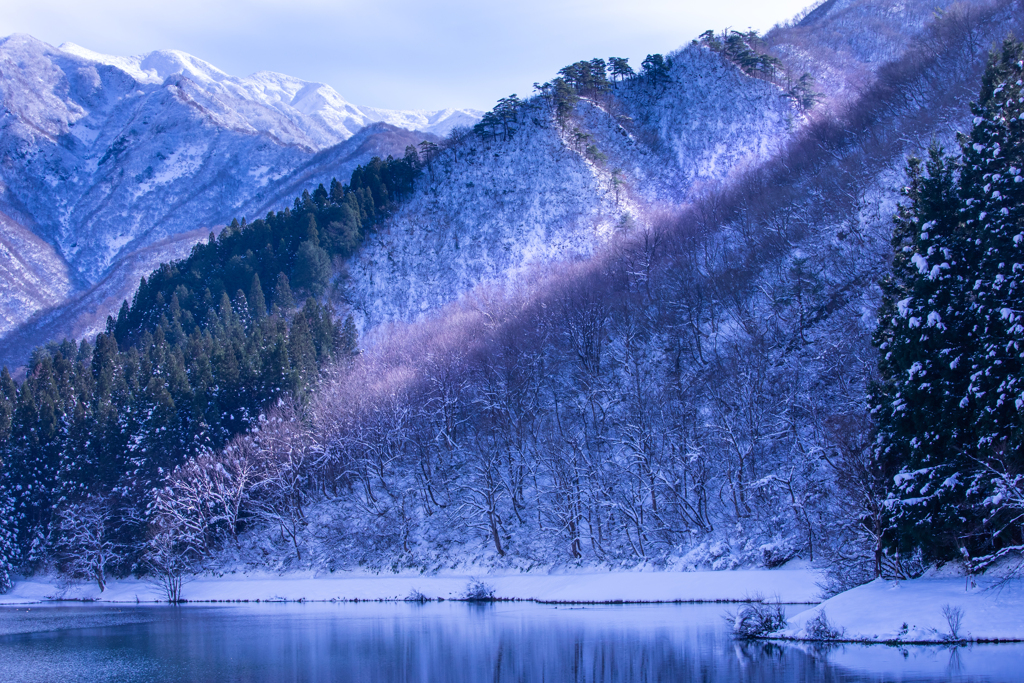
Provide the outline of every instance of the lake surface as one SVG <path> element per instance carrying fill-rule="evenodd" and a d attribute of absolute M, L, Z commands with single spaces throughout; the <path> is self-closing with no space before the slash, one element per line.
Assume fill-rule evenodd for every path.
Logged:
<path fill-rule="evenodd" d="M 388 603 L 193 605 L 49 605 L 0 608 L 0 682 L 26 681 L 196 681 L 200 682 L 325 681 L 379 683 L 406 682 L 588 682 L 603 683 L 665 681 L 737 682 L 870 681 L 1024 681 L 1024 644 L 982 645 L 956 649 L 929 647 L 841 646 L 825 651 L 810 646 L 737 643 L 730 635 L 722 617 L 730 605 L 620 605 L 575 607 L 514 603 L 483 605 L 447 602 L 422 604 Z"/>

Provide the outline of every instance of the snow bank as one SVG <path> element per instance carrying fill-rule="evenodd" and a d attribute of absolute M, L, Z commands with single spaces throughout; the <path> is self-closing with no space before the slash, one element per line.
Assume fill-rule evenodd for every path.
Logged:
<path fill-rule="evenodd" d="M 1019 580 L 1007 581 L 991 578 L 977 578 L 972 586 L 964 577 L 951 578 L 924 578 L 899 582 L 887 581 L 880 579 L 838 595 L 813 608 L 790 617 L 786 628 L 776 633 L 778 637 L 803 640 L 814 639 L 813 626 L 819 615 L 824 613 L 828 622 L 842 640 L 870 642 L 938 643 L 961 639 L 969 641 L 1024 640 L 1024 584 Z M 948 606 L 946 612 L 961 610 L 962 620 L 956 638 L 951 632 L 950 621 L 942 609 Z"/>
<path fill-rule="evenodd" d="M 803 567 L 792 569 L 680 572 L 604 572 L 549 574 L 428 575 L 416 574 L 386 576 L 352 573 L 317 574 L 310 572 L 279 575 L 267 573 L 230 574 L 197 577 L 185 584 L 182 593 L 184 599 L 192 601 L 219 600 L 281 601 L 316 600 L 403 600 L 415 591 L 429 598 L 460 598 L 472 580 L 480 580 L 494 588 L 495 597 L 546 602 L 623 602 L 740 601 L 756 594 L 778 598 L 787 603 L 812 603 L 818 601 L 817 572 Z M 0 597 L 0 604 L 23 604 L 58 599 L 99 600 L 106 602 L 161 601 L 164 596 L 155 582 L 133 579 L 111 581 L 102 594 L 95 584 L 81 583 L 61 590 L 51 577 L 35 577 L 17 581 L 11 592 Z"/>

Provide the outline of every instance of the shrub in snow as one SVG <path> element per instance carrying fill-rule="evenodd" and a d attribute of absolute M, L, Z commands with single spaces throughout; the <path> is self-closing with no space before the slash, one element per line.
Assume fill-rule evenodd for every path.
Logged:
<path fill-rule="evenodd" d="M 962 607 L 945 604 L 942 607 L 942 615 L 946 618 L 949 630 L 945 637 L 948 642 L 959 642 L 964 640 L 961 631 L 964 612 Z"/>
<path fill-rule="evenodd" d="M 845 634 L 845 629 L 834 625 L 830 623 L 824 610 L 821 610 L 813 619 L 809 621 L 806 627 L 806 635 L 807 639 L 817 641 L 833 641 L 842 639 Z"/>
<path fill-rule="evenodd" d="M 415 602 L 422 603 L 426 602 L 431 599 L 414 587 L 410 592 L 405 599 L 405 601 L 410 602 Z"/>
<path fill-rule="evenodd" d="M 872 562 L 872 558 L 864 553 L 853 557 L 848 561 L 844 561 L 844 557 L 836 553 L 839 557 L 826 556 L 824 564 L 823 580 L 817 584 L 826 599 L 847 591 L 871 581 L 874 577 Z"/>
<path fill-rule="evenodd" d="M 778 601 L 771 603 L 766 602 L 758 596 L 754 596 L 750 601 L 740 607 L 734 615 L 729 615 L 732 622 L 734 635 L 741 638 L 763 638 L 785 626 L 786 619 L 782 605 Z"/>
<path fill-rule="evenodd" d="M 479 580 L 474 579 L 469 582 L 463 596 L 463 600 L 471 602 L 482 602 L 491 601 L 495 600 L 493 587 Z"/>
<path fill-rule="evenodd" d="M 781 540 L 775 540 L 760 546 L 761 562 L 765 567 L 770 569 L 781 566 L 797 556 L 797 552 L 792 539 L 785 539 Z"/>

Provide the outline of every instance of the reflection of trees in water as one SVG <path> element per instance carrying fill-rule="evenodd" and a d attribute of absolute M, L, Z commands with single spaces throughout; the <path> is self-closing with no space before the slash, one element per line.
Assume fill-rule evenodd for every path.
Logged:
<path fill-rule="evenodd" d="M 198 683 L 296 680 L 377 683 L 436 681 L 447 683 L 512 683 L 539 681 L 585 683 L 701 682 L 706 683 L 791 683 L 811 681 L 943 680 L 958 676 L 984 677 L 976 652 L 960 647 L 938 647 L 750 642 L 733 640 L 720 618 L 721 606 L 551 607 L 520 603 L 404 603 L 322 604 L 221 607 L 136 608 L 148 623 L 117 613 L 118 622 L 95 621 L 98 611 L 78 611 L 81 626 L 102 625 L 106 628 L 76 628 L 60 619 L 61 638 L 2 638 L 4 681 L 39 680 L 38 672 L 54 670 L 88 672 L 82 680 L 194 681 Z M 1019 646 L 985 646 L 986 670 L 1000 666 L 988 653 L 1011 660 Z"/>
<path fill-rule="evenodd" d="M 767 642 L 741 642 L 713 632 L 680 634 L 668 629 L 652 633 L 645 629 L 635 633 L 613 628 L 598 633 L 589 628 L 560 633 L 540 627 L 531 642 L 523 642 L 521 633 L 511 631 L 503 633 L 490 647 L 492 665 L 488 670 L 490 681 L 501 682 L 542 680 L 553 681 L 592 682 L 719 681 L 762 683 L 839 679 L 823 654 Z M 483 680 L 471 666 L 446 681 Z"/>
<path fill-rule="evenodd" d="M 961 654 L 961 650 L 964 646 L 957 644 L 953 644 L 949 646 L 949 661 L 947 667 L 947 673 L 954 675 L 959 675 L 964 673 L 964 669 Z"/>

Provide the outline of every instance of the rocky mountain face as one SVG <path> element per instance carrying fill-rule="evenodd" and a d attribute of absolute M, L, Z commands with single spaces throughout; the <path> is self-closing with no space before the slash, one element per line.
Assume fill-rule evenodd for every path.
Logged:
<path fill-rule="evenodd" d="M 329 87 L 263 71 L 244 79 L 231 76 L 181 51 L 162 51 L 131 58 L 104 56 L 72 44 L 56 48 L 24 35 L 14 35 L 0 40 L 0 272 L 0 333 L 40 342 L 51 333 L 82 335 L 137 285 L 138 274 L 186 253 L 197 238 L 240 215 L 259 215 L 275 207 L 291 186 L 347 178 L 355 166 L 376 155 L 401 154 L 406 145 L 434 139 L 456 126 L 475 123 L 478 111 L 398 112 L 351 105 Z M 95 314 L 74 317 L 60 307 L 73 301 Z M 47 311 L 65 323 L 54 328 L 38 317 Z"/>

